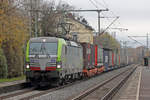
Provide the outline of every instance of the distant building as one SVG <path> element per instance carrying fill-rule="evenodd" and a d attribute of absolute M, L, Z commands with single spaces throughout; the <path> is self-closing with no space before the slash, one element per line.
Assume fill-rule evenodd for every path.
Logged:
<path fill-rule="evenodd" d="M 82 19 L 77 18 L 73 17 L 71 15 L 66 19 L 67 23 L 71 23 L 70 34 L 76 37 L 78 42 L 84 42 L 88 43 L 93 44 L 93 33 L 94 29 L 90 26 L 89 26 L 87 22 L 84 18 Z"/>
<path fill-rule="evenodd" d="M 127 51 L 127 56 L 129 61 L 134 62 L 136 63 L 137 61 L 136 49 L 134 48 L 129 48 L 128 46 Z"/>
<path fill-rule="evenodd" d="M 136 48 L 136 57 L 137 61 L 142 61 L 143 59 L 143 57 L 148 56 L 148 54 L 145 47 L 144 46 L 140 46 Z"/>
<path fill-rule="evenodd" d="M 79 42 L 83 42 L 81 43 L 85 42 L 88 43 L 93 44 L 93 33 L 94 29 L 90 26 L 89 26 L 87 21 L 85 21 L 87 20 L 83 18 L 79 18 L 70 13 L 66 14 L 66 13 L 59 12 L 55 14 L 57 15 L 55 16 L 56 20 L 55 22 L 57 26 L 53 28 L 56 31 L 52 33 L 57 34 L 65 36 L 65 37 L 70 39 L 70 38 L 78 41 Z M 47 33 L 50 34 L 50 33 L 51 32 Z"/>

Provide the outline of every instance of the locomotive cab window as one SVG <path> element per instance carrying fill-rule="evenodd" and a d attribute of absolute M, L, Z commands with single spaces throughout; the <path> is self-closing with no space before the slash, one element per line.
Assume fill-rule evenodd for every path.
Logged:
<path fill-rule="evenodd" d="M 56 55 L 57 53 L 57 43 L 53 42 L 55 43 L 51 42 L 46 42 L 48 43 L 43 42 L 35 43 L 37 42 L 33 43 L 35 42 L 31 43 L 30 42 L 30 47 L 29 54 L 31 55 L 38 54 L 42 55 L 40 54 L 44 55 L 42 54 Z"/>

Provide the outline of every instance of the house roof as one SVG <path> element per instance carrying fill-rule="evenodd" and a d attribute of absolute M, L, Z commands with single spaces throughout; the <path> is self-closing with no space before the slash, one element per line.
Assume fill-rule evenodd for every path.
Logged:
<path fill-rule="evenodd" d="M 92 26 L 89 25 L 83 22 L 77 18 L 74 17 L 76 16 L 73 16 L 70 12 L 67 17 L 83 25 L 88 29 L 93 31 L 94 29 L 93 30 Z M 86 20 L 84 18 L 81 20 Z"/>

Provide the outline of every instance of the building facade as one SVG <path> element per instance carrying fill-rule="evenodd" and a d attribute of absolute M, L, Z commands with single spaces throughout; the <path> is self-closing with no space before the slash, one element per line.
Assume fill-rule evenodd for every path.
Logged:
<path fill-rule="evenodd" d="M 70 32 L 69 33 L 74 36 L 77 36 L 77 41 L 79 42 L 83 42 L 81 43 L 85 42 L 88 43 L 93 44 L 93 33 L 94 29 L 90 26 L 88 25 L 86 20 L 85 19 L 79 20 L 80 19 L 76 19 L 73 17 L 69 17 L 66 19 L 67 23 L 70 23 Z"/>

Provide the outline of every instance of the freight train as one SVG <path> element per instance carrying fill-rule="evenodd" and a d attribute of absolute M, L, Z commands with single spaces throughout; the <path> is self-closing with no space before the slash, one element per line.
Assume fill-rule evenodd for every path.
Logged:
<path fill-rule="evenodd" d="M 83 43 L 79 43 L 61 38 L 53 37 L 37 37 L 35 38 L 31 38 L 27 44 L 26 53 L 26 81 L 33 84 L 39 85 L 48 84 L 52 84 L 61 85 L 66 82 L 70 80 L 81 79 L 79 78 L 87 77 L 91 77 L 97 74 L 119 67 L 123 64 L 127 64 L 126 62 L 122 61 L 123 55 L 120 58 L 120 54 L 118 51 L 114 51 L 110 49 L 104 48 L 100 45 L 96 44 Z"/>

